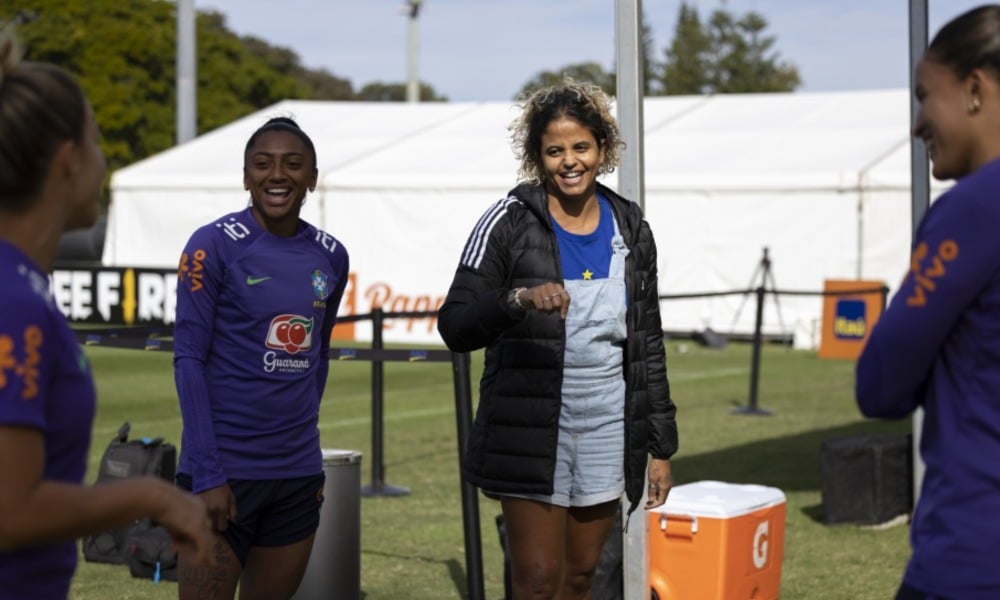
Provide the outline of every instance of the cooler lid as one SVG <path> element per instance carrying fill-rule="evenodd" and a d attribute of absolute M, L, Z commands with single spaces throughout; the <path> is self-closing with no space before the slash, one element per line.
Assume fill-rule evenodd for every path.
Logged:
<path fill-rule="evenodd" d="M 737 484 L 715 481 L 700 481 L 673 487 L 665 503 L 650 512 L 691 515 L 714 518 L 732 518 L 785 502 L 785 496 L 779 488 L 753 484 Z"/>

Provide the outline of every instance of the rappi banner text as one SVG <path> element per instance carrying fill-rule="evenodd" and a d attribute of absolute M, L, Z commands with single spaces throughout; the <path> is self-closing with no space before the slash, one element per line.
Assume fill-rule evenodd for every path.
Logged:
<path fill-rule="evenodd" d="M 127 268 L 101 267 L 103 268 L 70 269 L 58 268 L 51 273 L 52 292 L 58 307 L 71 322 L 111 325 L 172 325 L 175 317 L 176 303 L 177 273 L 174 269 Z M 408 312 L 437 311 L 445 298 L 401 293 L 385 282 L 374 282 L 363 291 L 358 290 L 356 273 L 351 273 L 340 311 L 341 315 L 365 314 L 379 307 L 388 312 Z M 436 318 L 386 320 L 384 329 L 398 329 L 402 332 L 433 332 L 436 327 Z M 345 323 L 334 330 L 334 338 L 354 339 L 354 323 Z"/>

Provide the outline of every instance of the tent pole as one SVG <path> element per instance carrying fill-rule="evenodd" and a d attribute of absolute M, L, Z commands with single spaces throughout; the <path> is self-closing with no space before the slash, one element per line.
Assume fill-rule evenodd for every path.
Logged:
<path fill-rule="evenodd" d="M 926 147 L 921 139 L 911 136 L 911 225 L 913 235 L 929 204 L 929 167 Z M 910 90 L 915 89 L 914 74 L 917 65 L 928 45 L 928 0 L 910 0 L 909 9 Z M 921 434 L 924 415 L 923 410 L 918 407 L 912 417 L 913 463 L 913 493 L 915 506 L 919 496 L 925 469 L 919 451 Z M 910 101 L 911 123 L 914 123 L 921 104 L 911 92 Z"/>

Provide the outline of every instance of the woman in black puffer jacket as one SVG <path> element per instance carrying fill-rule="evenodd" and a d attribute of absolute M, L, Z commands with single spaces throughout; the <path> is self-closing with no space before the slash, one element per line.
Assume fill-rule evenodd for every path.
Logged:
<path fill-rule="evenodd" d="M 608 96 L 595 86 L 568 81 L 537 91 L 525 100 L 522 116 L 510 127 L 521 162 L 521 184 L 486 211 L 470 235 L 438 322 L 443 341 L 455 352 L 486 348 L 478 409 L 462 466 L 465 479 L 500 499 L 506 524 L 515 597 L 586 597 L 621 494 L 627 494 L 631 512 L 639 505 L 648 478 L 646 509 L 662 505 L 672 485 L 670 459 L 677 449 L 676 409 L 670 397 L 659 308 L 655 242 L 638 206 L 595 181 L 598 175 L 611 172 L 618 163 L 620 143 Z"/>

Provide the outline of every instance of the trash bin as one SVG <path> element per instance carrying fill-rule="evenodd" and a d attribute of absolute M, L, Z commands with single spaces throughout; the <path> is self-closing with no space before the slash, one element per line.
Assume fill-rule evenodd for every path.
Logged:
<path fill-rule="evenodd" d="M 361 454 L 351 450 L 323 449 L 323 462 L 326 479 L 324 489 L 324 502 L 321 510 L 319 527 L 305 575 L 293 600 L 327 600 L 333 598 L 348 600 L 360 600 L 360 516 Z"/>

